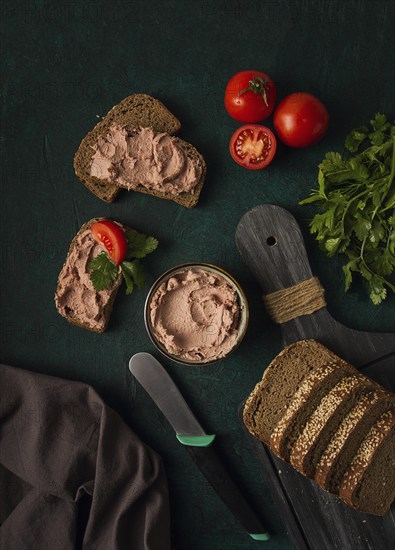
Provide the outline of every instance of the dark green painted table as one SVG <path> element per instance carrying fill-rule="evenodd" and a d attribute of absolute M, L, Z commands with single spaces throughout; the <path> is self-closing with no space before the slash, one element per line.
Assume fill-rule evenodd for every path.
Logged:
<path fill-rule="evenodd" d="M 228 460 L 235 477 L 249 495 L 275 536 L 264 546 L 269 550 L 290 548 L 290 542 L 237 419 L 237 409 L 281 346 L 278 329 L 270 322 L 261 303 L 259 287 L 240 260 L 234 247 L 234 231 L 240 217 L 258 203 L 276 203 L 289 209 L 302 225 L 313 269 L 325 287 L 330 311 L 341 322 L 363 330 L 395 331 L 394 296 L 376 308 L 358 286 L 344 296 L 340 262 L 319 252 L 306 227 L 310 211 L 296 205 L 315 183 L 316 166 L 327 149 L 341 149 L 346 131 L 367 121 L 378 110 L 394 116 L 394 1 L 267 1 L 209 0 L 200 2 L 107 2 L 2 2 L 3 64 L 2 202 L 1 361 L 25 368 L 90 383 L 144 440 L 164 457 L 170 488 L 174 548 L 182 550 L 251 549 L 264 544 L 253 542 L 239 529 L 218 498 L 199 474 L 150 400 L 134 383 L 127 370 L 128 357 L 140 350 L 154 351 L 142 323 L 146 289 L 127 298 L 120 294 L 108 331 L 100 336 L 71 327 L 55 311 L 53 299 L 57 276 L 72 238 L 82 223 L 94 216 L 109 216 L 160 238 L 160 249 L 146 261 L 149 283 L 168 268 L 186 261 L 208 261 L 223 267 L 239 279 L 248 296 L 251 312 L 251 323 L 245 341 L 230 358 L 207 368 L 189 368 L 163 361 L 208 432 L 218 433 L 218 444 Z M 124 192 L 111 206 L 99 201 L 80 184 L 73 173 L 72 157 L 82 137 L 112 105 L 133 92 L 146 92 L 161 99 L 183 122 L 182 137 L 196 145 L 208 161 L 208 175 L 198 207 L 191 211 L 165 200 Z M 327 104 L 331 118 L 330 131 L 323 142 L 308 150 L 280 150 L 273 166 L 262 172 L 247 172 L 233 163 L 228 154 L 228 140 L 238 124 L 223 111 L 223 92 L 228 78 L 240 69 L 263 69 L 276 80 L 279 97 L 302 89 L 316 94 Z"/>

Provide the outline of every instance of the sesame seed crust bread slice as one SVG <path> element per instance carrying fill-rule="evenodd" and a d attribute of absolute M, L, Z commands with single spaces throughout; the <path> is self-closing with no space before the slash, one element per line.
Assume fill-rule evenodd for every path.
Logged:
<path fill-rule="evenodd" d="M 395 496 L 395 408 L 384 413 L 368 432 L 340 483 L 339 496 L 350 506 L 364 512 L 376 515 L 384 515 L 390 508 Z"/>
<path fill-rule="evenodd" d="M 370 380 L 357 374 L 343 378 L 326 394 L 310 416 L 305 426 L 294 444 L 293 444 L 290 456 L 290 462 L 298 471 L 310 478 L 314 476 L 316 465 L 322 453 L 325 449 L 332 436 L 344 417 L 352 407 L 355 402 L 366 388 L 374 388 Z"/>
<path fill-rule="evenodd" d="M 96 295 L 96 302 L 100 301 L 100 305 L 98 313 L 96 317 L 88 322 L 83 320 L 76 315 L 74 311 L 62 305 L 60 296 L 67 292 L 73 292 L 73 288 L 67 287 L 62 283 L 61 278 L 66 269 L 70 269 L 69 260 L 71 255 L 78 252 L 80 237 L 96 222 L 105 220 L 107 218 L 93 218 L 84 224 L 72 240 L 67 256 L 59 275 L 55 297 L 55 303 L 57 311 L 61 315 L 71 324 L 91 331 L 97 333 L 101 333 L 106 330 L 111 314 L 115 299 L 122 281 L 122 278 L 120 270 L 118 276 L 113 285 L 109 291 L 104 291 L 96 292 L 89 280 L 89 287 L 85 289 L 81 289 L 92 296 Z M 131 229 L 121 226 L 125 229 L 129 230 Z"/>
<path fill-rule="evenodd" d="M 270 437 L 270 443 L 272 450 L 281 458 L 289 462 L 293 446 L 310 417 L 327 393 L 351 370 L 348 366 L 332 361 L 331 362 L 315 369 L 304 378 L 301 384 L 293 396 L 290 400 L 285 413 L 281 418 L 275 427 Z"/>
<path fill-rule="evenodd" d="M 74 166 L 76 175 L 87 188 L 100 199 L 106 202 L 112 202 L 116 197 L 121 189 L 119 185 L 109 179 L 104 180 L 91 175 L 91 168 L 93 151 L 92 146 L 97 143 L 98 139 L 106 136 L 112 123 L 130 128 L 149 127 L 156 132 L 162 132 L 172 135 L 178 132 L 181 127 L 180 121 L 158 100 L 146 94 L 135 94 L 128 97 L 113 107 L 101 121 L 83 139 L 74 157 Z M 201 154 L 190 143 L 180 140 L 189 157 L 201 167 L 201 175 L 193 193 L 182 193 L 178 195 L 151 190 L 139 185 L 133 190 L 174 201 L 188 208 L 194 207 L 197 203 L 202 189 L 206 174 L 206 164 Z"/>
<path fill-rule="evenodd" d="M 330 492 L 337 494 L 339 489 L 339 484 L 345 473 L 351 459 L 356 453 L 364 437 L 371 427 L 377 420 L 390 406 L 395 404 L 395 400 L 394 396 L 383 390 L 376 389 L 365 393 L 359 398 L 358 402 L 349 412 L 344 418 L 320 458 L 317 465 L 314 477 L 316 482 L 322 487 Z"/>
<path fill-rule="evenodd" d="M 315 340 L 301 340 L 288 346 L 274 358 L 265 371 L 262 380 L 255 387 L 246 401 L 243 412 L 243 420 L 248 430 L 256 437 L 266 444 L 270 444 L 270 437 L 277 424 L 286 412 L 290 401 L 305 377 L 314 370 L 333 362 L 343 366 L 347 364 Z"/>

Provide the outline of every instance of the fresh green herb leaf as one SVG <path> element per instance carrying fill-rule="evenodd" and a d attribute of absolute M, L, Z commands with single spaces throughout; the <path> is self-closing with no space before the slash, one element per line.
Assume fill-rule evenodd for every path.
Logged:
<path fill-rule="evenodd" d="M 137 259 L 131 261 L 126 261 L 122 262 L 122 266 L 125 271 L 133 278 L 135 284 L 140 288 L 144 287 L 145 281 L 145 274 L 142 266 L 139 260 Z"/>
<path fill-rule="evenodd" d="M 395 255 L 391 253 L 389 249 L 385 248 L 377 257 L 374 261 L 373 265 L 374 269 L 379 275 L 384 276 L 390 275 L 395 267 Z"/>
<path fill-rule="evenodd" d="M 354 227 L 353 229 L 359 241 L 364 241 L 367 237 L 371 228 L 371 221 L 363 216 L 363 214 L 359 213 L 357 213 L 354 218 L 353 223 L 354 223 Z"/>
<path fill-rule="evenodd" d="M 339 237 L 337 238 L 330 238 L 325 241 L 325 248 L 327 251 L 329 256 L 332 256 L 336 251 L 340 243 L 340 239 Z"/>
<path fill-rule="evenodd" d="M 343 266 L 343 270 L 345 277 L 345 291 L 348 291 L 351 285 L 352 281 L 352 271 L 357 271 L 358 269 L 359 259 L 355 259 L 350 261 L 345 265 Z"/>
<path fill-rule="evenodd" d="M 304 204 L 302 205 L 308 204 L 319 201 L 322 201 L 323 199 L 316 191 L 312 191 L 312 192 L 311 196 L 301 201 L 300 200 L 300 204 Z"/>
<path fill-rule="evenodd" d="M 343 252 L 349 261 L 343 266 L 346 292 L 354 281 L 352 272 L 359 273 L 363 279 L 373 303 L 378 304 L 386 298 L 388 288 L 395 293 L 395 285 L 391 280 L 395 267 L 395 124 L 388 121 L 384 114 L 377 113 L 368 126 L 362 126 L 354 130 L 347 136 L 345 144 L 346 154 L 343 156 L 336 152 L 328 152 L 319 165 L 318 176 L 318 189 L 314 189 L 310 196 L 301 201 L 300 204 L 315 204 L 319 211 L 310 222 L 310 229 L 329 256 Z"/>
<path fill-rule="evenodd" d="M 365 126 L 359 128 L 352 131 L 347 137 L 345 141 L 345 146 L 348 151 L 352 152 L 356 152 L 359 147 L 368 136 L 369 129 Z"/>
<path fill-rule="evenodd" d="M 125 262 L 121 262 L 121 270 L 126 286 L 126 294 L 129 295 L 132 293 L 134 285 L 131 277 L 128 271 L 125 267 Z"/>
<path fill-rule="evenodd" d="M 387 121 L 387 117 L 383 114 L 377 113 L 374 118 L 374 119 L 370 121 L 370 122 L 372 126 L 375 131 L 381 131 L 386 130 L 388 129 L 390 125 Z"/>
<path fill-rule="evenodd" d="M 92 260 L 89 265 L 90 273 L 90 278 L 94 287 L 96 291 L 100 291 L 111 287 L 111 286 L 117 278 L 118 272 L 117 268 L 109 257 L 106 252 L 102 252 Z"/>
<path fill-rule="evenodd" d="M 376 305 L 380 304 L 386 297 L 387 293 L 387 289 L 384 286 L 383 279 L 375 275 L 373 275 L 368 284 L 368 289 L 370 293 L 370 297 L 373 303 Z"/>
<path fill-rule="evenodd" d="M 133 232 L 127 232 L 128 248 L 127 259 L 138 258 L 143 258 L 154 251 L 158 245 L 158 240 L 153 237 Z"/>

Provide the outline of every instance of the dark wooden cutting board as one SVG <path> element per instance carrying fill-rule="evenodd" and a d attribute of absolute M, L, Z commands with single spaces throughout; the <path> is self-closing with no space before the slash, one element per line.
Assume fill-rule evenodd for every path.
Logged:
<path fill-rule="evenodd" d="M 264 477 L 271 489 L 294 545 L 297 549 L 310 550 L 388 550 L 394 547 L 395 533 L 395 505 L 385 517 L 377 517 L 352 510 L 336 497 L 320 489 L 313 481 L 306 478 L 278 458 L 266 447 L 246 431 L 260 462 Z M 253 209 L 243 216 L 236 230 L 236 243 L 241 256 L 262 287 L 263 295 L 289 287 L 313 276 L 299 226 L 293 216 L 282 208 L 271 205 L 262 205 Z M 370 333 L 351 329 L 334 320 L 325 307 L 312 314 L 302 316 L 281 325 L 282 336 L 284 346 L 301 339 L 314 338 L 390 390 L 395 391 L 395 334 Z"/>

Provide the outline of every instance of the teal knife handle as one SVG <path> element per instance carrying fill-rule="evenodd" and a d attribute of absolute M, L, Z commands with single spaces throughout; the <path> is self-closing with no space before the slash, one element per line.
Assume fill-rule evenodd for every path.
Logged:
<path fill-rule="evenodd" d="M 176 434 L 178 441 L 184 445 L 202 447 L 206 447 L 210 445 L 214 441 L 215 435 L 190 436 L 186 435 Z"/>
<path fill-rule="evenodd" d="M 248 503 L 238 487 L 231 477 L 217 453 L 214 445 L 204 446 L 195 446 L 185 445 L 185 448 L 195 463 L 222 500 L 241 525 L 254 540 L 264 541 L 269 540 L 270 536 Z"/>

